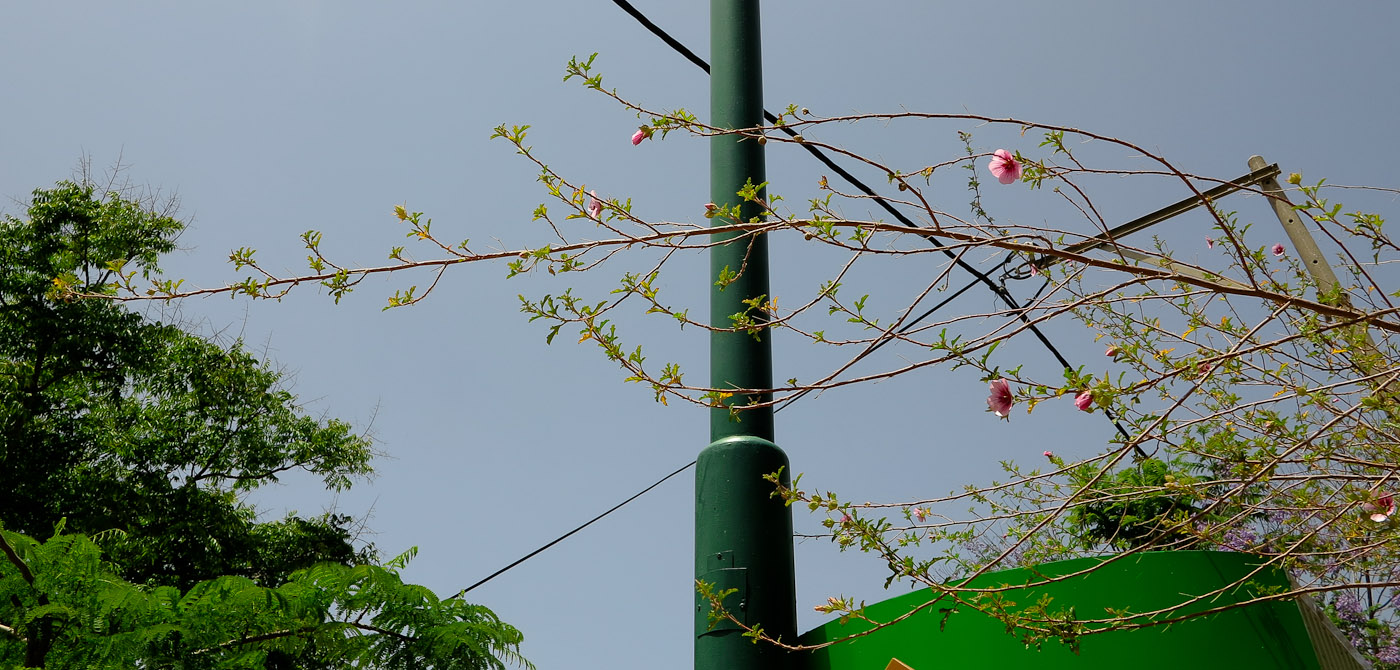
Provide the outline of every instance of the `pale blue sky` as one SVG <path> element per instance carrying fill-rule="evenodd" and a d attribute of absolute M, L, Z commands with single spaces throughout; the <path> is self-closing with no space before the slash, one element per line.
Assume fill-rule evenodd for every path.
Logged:
<path fill-rule="evenodd" d="M 499 123 L 533 124 L 531 143 L 549 165 L 606 195 L 633 198 L 639 214 L 673 220 L 697 220 L 708 193 L 705 143 L 680 136 L 634 148 L 626 141 L 638 122 L 606 99 L 560 81 L 568 57 L 596 52 L 605 84 L 648 105 L 707 112 L 706 78 L 608 2 L 288 2 L 13 2 L 0 5 L 0 194 L 12 214 L 31 189 L 68 177 L 85 154 L 100 168 L 121 159 L 131 180 L 179 193 L 192 226 L 166 270 L 197 285 L 218 285 L 238 276 L 223 261 L 233 247 L 255 247 L 269 268 L 302 268 L 301 231 L 322 230 L 326 254 L 350 264 L 378 264 L 403 237 L 389 213 L 396 202 L 427 212 L 447 238 L 515 243 L 545 239 L 527 220 L 542 196 L 530 167 L 488 134 Z M 794 103 L 824 115 L 888 111 L 972 112 L 1067 124 L 1133 140 L 1192 172 L 1237 177 L 1255 152 L 1311 178 L 1395 187 L 1400 103 L 1393 73 L 1395 3 L 1229 2 L 820 2 L 766 3 L 764 84 L 770 110 Z M 372 427 L 385 453 L 377 477 L 337 501 L 351 515 L 373 510 L 374 541 L 388 554 L 421 547 L 407 575 L 446 596 L 576 525 L 693 458 L 709 439 L 702 409 L 659 406 L 589 347 L 564 337 L 546 348 L 543 328 L 524 322 L 515 295 L 561 290 L 547 278 L 505 279 L 502 265 L 455 268 L 428 301 L 411 309 L 380 312 L 387 294 L 426 277 L 368 281 L 338 306 L 306 289 L 277 304 L 213 298 L 184 302 L 180 314 L 201 327 L 239 333 L 295 374 L 295 389 L 314 409 Z M 526 633 L 525 654 L 542 667 L 687 667 L 691 658 L 693 481 L 687 474 L 471 594 Z M 935 370 L 876 385 L 809 398 L 778 415 L 778 438 L 805 481 L 858 501 L 918 499 L 993 477 L 1001 459 L 1035 460 L 1044 448 L 1070 455 L 1096 452 L 1111 429 L 1101 418 L 1066 412 L 992 421 L 975 373 Z M 821 136 L 892 161 L 917 167 L 957 155 L 957 129 L 976 130 L 978 149 L 1035 147 L 1009 128 L 871 123 Z M 835 592 L 875 601 L 886 596 L 879 562 L 810 539 L 797 544 L 799 615 L 804 631 L 824 620 L 810 608 Z M 704 379 L 706 346 L 699 334 L 636 318 L 623 332 Z M 706 4 L 638 0 L 636 6 L 703 56 L 709 51 Z M 771 146 L 768 173 L 774 189 L 802 203 L 823 171 L 803 154 Z M 1127 220 L 1183 196 L 1134 183 L 1100 201 L 1109 220 Z M 773 262 L 776 294 L 795 296 L 814 287 L 821 269 L 792 261 L 802 252 L 777 245 Z M 334 502 L 309 481 L 291 480 L 262 500 L 269 510 L 317 511 Z M 699 257 L 679 260 L 664 286 L 674 304 L 703 304 L 706 281 Z M 905 263 L 865 274 L 869 287 L 915 290 L 939 268 Z M 1024 188 L 993 192 L 1000 214 L 1029 222 L 1044 215 Z M 779 338 L 776 377 L 811 376 L 824 358 L 785 347 Z M 1082 331 L 1066 323 L 1051 334 L 1074 359 L 1102 355 Z M 1236 205 L 1262 227 L 1276 225 L 1261 202 Z M 968 312 L 993 306 L 980 288 L 953 305 Z M 798 512 L 797 528 L 813 532 L 817 520 Z M 595 291 L 610 285 L 612 276 L 583 281 Z M 1043 357 L 1029 346 L 1007 356 Z"/>

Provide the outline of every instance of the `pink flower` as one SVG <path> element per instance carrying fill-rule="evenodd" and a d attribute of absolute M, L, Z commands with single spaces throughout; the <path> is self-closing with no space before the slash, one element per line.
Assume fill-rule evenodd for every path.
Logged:
<path fill-rule="evenodd" d="M 847 514 L 843 514 L 840 522 L 844 525 L 852 523 L 852 518 Z"/>
<path fill-rule="evenodd" d="M 591 218 L 599 221 L 603 209 L 603 205 L 601 201 L 597 199 L 595 191 L 590 190 L 587 206 L 587 210 Z"/>
<path fill-rule="evenodd" d="M 1120 353 L 1120 349 L 1115 345 L 1109 345 L 1105 352 L 1105 355 L 1111 358 L 1117 358 L 1118 354 Z"/>
<path fill-rule="evenodd" d="M 994 153 L 988 166 L 989 172 L 1003 184 L 1010 184 L 1020 179 L 1022 172 L 1022 167 L 1008 151 L 1003 149 L 998 149 Z"/>
<path fill-rule="evenodd" d="M 1361 508 L 1370 515 L 1368 516 L 1373 522 L 1380 523 L 1386 522 L 1396 512 L 1396 504 L 1392 494 L 1387 493 L 1382 495 L 1374 502 L 1367 502 L 1362 504 Z"/>
<path fill-rule="evenodd" d="M 1052 451 L 1047 450 L 1043 452 L 1043 456 L 1047 458 L 1048 459 L 1054 459 L 1054 455 Z"/>
<path fill-rule="evenodd" d="M 1004 379 L 996 379 L 989 384 L 990 394 L 987 402 L 990 410 L 999 418 L 1008 418 L 1010 410 L 1013 405 L 1014 401 L 1008 382 Z"/>
<path fill-rule="evenodd" d="M 1213 248 L 1215 241 L 1210 237 L 1206 235 L 1205 240 L 1208 249 Z"/>
<path fill-rule="evenodd" d="M 1280 243 L 1275 243 L 1271 249 L 1272 253 L 1277 257 L 1282 257 L 1285 252 L 1284 246 Z"/>
<path fill-rule="evenodd" d="M 1091 411 L 1093 403 L 1093 397 L 1091 391 L 1084 391 L 1075 396 L 1074 402 L 1077 408 L 1082 411 Z"/>
<path fill-rule="evenodd" d="M 924 522 L 926 518 L 928 511 L 919 507 L 915 507 L 910 510 L 914 518 L 919 522 Z"/>
<path fill-rule="evenodd" d="M 643 126 L 631 136 L 631 141 L 634 146 L 639 145 L 644 140 L 651 136 L 651 131 L 649 127 Z"/>

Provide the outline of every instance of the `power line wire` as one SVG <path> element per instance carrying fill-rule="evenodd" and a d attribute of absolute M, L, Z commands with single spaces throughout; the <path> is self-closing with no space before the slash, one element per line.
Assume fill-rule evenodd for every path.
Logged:
<path fill-rule="evenodd" d="M 451 598 L 458 598 L 555 545 L 603 518 L 658 486 L 678 474 L 695 465 L 697 461 L 691 461 L 616 505 L 579 526 L 531 552 L 473 584 L 463 589 Z"/>
<path fill-rule="evenodd" d="M 614 4 L 631 16 L 650 32 L 674 50 L 708 74 L 710 73 L 710 65 L 679 41 L 667 33 L 625 0 L 613 0 Z M 765 109 L 765 116 L 769 116 Z"/>

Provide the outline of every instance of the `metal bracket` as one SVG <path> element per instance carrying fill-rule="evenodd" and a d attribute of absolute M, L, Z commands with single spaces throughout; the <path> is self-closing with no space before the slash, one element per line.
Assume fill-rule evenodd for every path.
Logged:
<path fill-rule="evenodd" d="M 1251 159 L 1251 172 L 1231 182 L 1221 184 L 1197 196 L 1193 196 L 1113 228 L 1102 234 L 1081 242 L 1065 247 L 1063 251 L 1074 254 L 1080 254 L 1107 246 L 1116 245 L 1118 240 L 1128 235 L 1187 212 L 1206 203 L 1218 199 L 1243 188 L 1248 188 L 1277 176 L 1281 172 L 1277 164 L 1257 167 Z M 1059 262 L 1060 258 L 1053 256 L 1043 256 L 1031 262 L 1037 269 L 1042 270 Z"/>
<path fill-rule="evenodd" d="M 722 604 L 725 610 L 746 625 L 750 623 L 747 616 L 748 603 L 747 572 L 746 568 L 724 568 L 707 572 L 696 578 L 700 581 L 711 585 L 714 592 L 720 594 L 733 588 L 734 592 L 723 599 Z M 710 625 L 710 614 L 713 610 L 712 603 L 697 592 L 696 599 L 695 629 L 698 636 L 724 631 L 743 630 L 727 617 Z"/>
<path fill-rule="evenodd" d="M 1298 215 L 1297 211 L 1278 182 L 1275 174 L 1262 181 L 1262 189 L 1267 197 L 1278 219 L 1304 266 L 1316 283 L 1320 302 L 1331 303 L 1351 310 L 1352 305 L 1345 291 L 1341 290 L 1339 280 L 1311 234 Z M 1364 323 L 1357 326 L 1361 331 L 1362 338 L 1357 347 L 1361 356 L 1352 356 L 1352 362 L 1362 374 L 1369 375 L 1376 372 L 1376 362 L 1382 359 L 1367 328 Z M 1250 168 L 1265 164 L 1265 159 L 1255 154 L 1249 160 Z M 1336 296 L 1335 302 L 1322 296 Z"/>
<path fill-rule="evenodd" d="M 746 613 L 749 594 L 747 586 L 746 569 L 735 566 L 734 551 L 722 551 L 707 557 L 705 562 L 708 569 L 698 576 L 697 580 L 711 585 L 713 592 L 720 593 L 735 588 L 734 593 L 726 597 L 722 602 L 726 610 L 747 625 L 748 621 Z M 695 609 L 695 628 L 697 636 L 723 631 L 742 630 L 735 623 L 727 619 L 718 621 L 711 627 L 709 616 L 713 608 L 712 603 L 697 591 Z"/>

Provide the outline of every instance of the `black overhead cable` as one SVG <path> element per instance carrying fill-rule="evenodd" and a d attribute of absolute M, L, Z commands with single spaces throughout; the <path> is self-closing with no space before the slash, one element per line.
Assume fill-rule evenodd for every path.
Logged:
<path fill-rule="evenodd" d="M 971 274 L 1006 304 L 1066 370 L 1074 369 L 1068 361 L 1030 319 L 1026 308 L 1022 307 L 1006 288 L 964 261 L 934 236 L 925 233 L 924 238 L 960 267 Z M 923 228 L 912 221 L 859 179 L 839 166 L 812 144 L 802 143 L 801 147 L 847 182 L 869 197 L 904 226 L 916 229 Z M 626 0 L 612 0 L 614 4 L 635 19 L 665 43 L 708 74 L 710 70 L 709 64 L 644 16 Z M 777 129 L 791 136 L 796 136 L 797 132 L 785 126 L 777 126 L 778 117 L 764 109 L 764 118 Z M 1125 439 L 1131 439 L 1131 435 L 1110 413 L 1104 412 Z M 1140 448 L 1134 447 L 1139 456 L 1146 456 Z"/>
<path fill-rule="evenodd" d="M 614 0 L 614 4 L 631 16 L 649 31 L 678 53 L 707 73 L 710 74 L 710 67 L 708 63 L 697 55 L 683 44 L 667 33 L 629 3 L 624 0 Z M 772 116 L 767 114 L 765 109 L 765 116 Z"/>
<path fill-rule="evenodd" d="M 458 598 L 509 570 L 551 547 L 615 511 L 658 486 L 669 479 L 695 465 L 697 461 L 692 461 L 674 471 L 599 515 L 524 556 L 460 591 L 451 598 Z"/>

